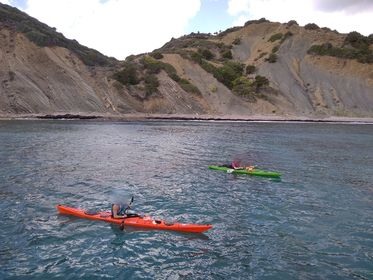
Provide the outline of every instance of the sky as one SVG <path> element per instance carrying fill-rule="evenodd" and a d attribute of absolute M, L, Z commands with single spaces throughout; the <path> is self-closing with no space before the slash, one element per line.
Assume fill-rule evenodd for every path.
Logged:
<path fill-rule="evenodd" d="M 315 23 L 321 27 L 328 27 L 343 33 L 357 31 L 364 35 L 373 34 L 373 0 L 0 0 L 1 3 L 10 5 L 21 10 L 56 29 L 70 39 L 75 39 L 84 45 L 97 50 L 108 56 L 112 56 L 122 60 L 129 55 L 149 52 L 160 47 L 170 40 L 192 32 L 199 32 L 212 33 L 221 31 L 234 26 L 241 26 L 247 21 L 264 17 L 271 21 L 284 23 L 294 19 L 302 26 L 308 23 Z"/>

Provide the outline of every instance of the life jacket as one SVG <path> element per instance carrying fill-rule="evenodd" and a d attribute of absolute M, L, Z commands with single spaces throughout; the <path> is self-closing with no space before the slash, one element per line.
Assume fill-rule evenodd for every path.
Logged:
<path fill-rule="evenodd" d="M 119 206 L 119 210 L 117 211 L 117 215 L 122 216 L 126 215 L 125 214 L 126 207 L 125 209 L 124 205 L 120 204 L 112 204 L 111 207 L 111 216 L 114 217 L 114 214 L 113 209 L 114 205 L 118 205 Z"/>
<path fill-rule="evenodd" d="M 240 166 L 239 162 L 235 161 L 234 160 L 231 164 L 232 168 L 237 169 L 235 168 L 240 168 Z"/>

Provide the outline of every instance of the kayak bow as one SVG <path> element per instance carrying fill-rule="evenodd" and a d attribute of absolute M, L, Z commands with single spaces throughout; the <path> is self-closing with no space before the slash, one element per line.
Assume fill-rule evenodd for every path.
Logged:
<path fill-rule="evenodd" d="M 91 213 L 82 209 L 70 207 L 62 205 L 57 205 L 56 207 L 60 214 L 71 215 L 77 217 L 86 219 L 103 221 L 121 225 L 135 227 L 158 230 L 168 230 L 182 232 L 201 233 L 208 230 L 212 228 L 212 225 L 208 224 L 195 224 L 173 223 L 169 223 L 163 220 L 158 220 L 154 219 L 149 216 L 141 216 L 122 218 L 111 218 L 111 211 L 106 211 Z"/>

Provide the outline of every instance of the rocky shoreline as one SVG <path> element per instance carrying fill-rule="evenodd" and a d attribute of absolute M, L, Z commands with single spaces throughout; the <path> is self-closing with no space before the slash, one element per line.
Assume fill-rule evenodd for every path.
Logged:
<path fill-rule="evenodd" d="M 322 123 L 362 123 L 373 124 L 373 118 L 367 117 L 368 118 L 359 117 L 361 118 L 353 117 L 341 117 L 331 116 L 323 118 L 299 116 L 286 116 L 252 115 L 201 115 L 179 114 L 123 114 L 119 115 L 103 114 L 60 113 L 58 114 L 21 114 L 23 115 L 10 114 L 0 115 L 0 120 L 80 120 L 125 121 L 138 121 L 155 120 L 198 121 L 229 121 L 266 122 L 299 122 Z"/>

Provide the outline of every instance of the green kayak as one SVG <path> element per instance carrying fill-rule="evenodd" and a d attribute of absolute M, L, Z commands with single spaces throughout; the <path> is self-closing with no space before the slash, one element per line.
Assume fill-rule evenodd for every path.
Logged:
<path fill-rule="evenodd" d="M 255 169 L 249 171 L 245 169 L 233 169 L 228 167 L 222 166 L 218 166 L 212 165 L 207 167 L 210 169 L 215 170 L 224 171 L 228 173 L 238 174 L 242 174 L 258 176 L 267 177 L 278 178 L 282 175 L 280 173 L 271 171 L 267 171 L 255 168 Z"/>

